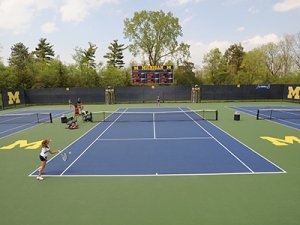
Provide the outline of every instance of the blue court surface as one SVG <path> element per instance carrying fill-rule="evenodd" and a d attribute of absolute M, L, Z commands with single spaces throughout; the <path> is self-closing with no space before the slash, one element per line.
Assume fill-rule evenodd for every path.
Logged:
<path fill-rule="evenodd" d="M 9 113 L 1 114 L 0 115 L 0 139 L 21 131 L 28 129 L 42 123 L 49 123 L 50 121 L 50 112 L 51 114 L 53 119 L 59 117 L 64 114 L 70 113 L 72 111 L 68 110 L 21 110 L 19 111 L 14 111 Z"/>
<path fill-rule="evenodd" d="M 68 146 L 64 151 L 70 158 L 64 162 L 58 154 L 50 159 L 44 172 L 44 176 L 144 176 L 167 175 L 201 175 L 236 174 L 279 173 L 284 173 L 285 171 L 225 132 L 207 120 L 202 120 L 198 114 L 191 112 L 189 108 L 176 108 L 136 108 L 120 109 L 116 113 L 111 115 L 109 122 L 102 122 L 97 124 L 88 132 Z M 129 117 L 127 122 L 127 112 L 153 112 L 153 121 L 144 120 L 141 115 L 136 115 L 135 120 Z M 159 114 L 154 113 L 163 112 L 183 111 L 176 115 L 171 113 L 168 119 L 164 113 L 164 119 L 158 118 Z M 34 177 L 38 170 L 29 175 Z"/>
<path fill-rule="evenodd" d="M 257 111 L 260 110 L 260 118 L 262 119 L 266 119 L 269 121 L 283 125 L 294 128 L 300 130 L 300 107 L 292 106 L 238 106 L 234 106 L 230 108 L 252 115 L 256 117 L 257 115 Z"/>

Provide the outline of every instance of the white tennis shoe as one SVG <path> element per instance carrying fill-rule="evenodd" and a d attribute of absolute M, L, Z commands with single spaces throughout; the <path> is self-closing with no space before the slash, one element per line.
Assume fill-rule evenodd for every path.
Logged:
<path fill-rule="evenodd" d="M 41 176 L 37 176 L 36 179 L 42 181 L 44 178 Z"/>

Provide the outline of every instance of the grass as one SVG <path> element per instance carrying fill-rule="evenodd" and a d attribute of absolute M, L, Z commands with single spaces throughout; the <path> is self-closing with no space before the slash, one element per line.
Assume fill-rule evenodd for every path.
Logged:
<path fill-rule="evenodd" d="M 197 225 L 201 224 L 210 225 L 218 224 L 227 225 L 293 225 L 300 224 L 300 194 L 299 190 L 300 182 L 300 153 L 299 142 L 283 147 L 276 147 L 259 136 L 270 136 L 280 138 L 287 136 L 295 136 L 300 138 L 300 131 L 267 121 L 258 121 L 252 116 L 241 112 L 241 121 L 233 121 L 234 111 L 228 106 L 259 105 L 291 105 L 291 103 L 279 102 L 268 103 L 264 102 L 229 102 L 225 103 L 201 103 L 197 104 L 179 103 L 165 103 L 162 107 L 182 106 L 197 109 L 219 109 L 219 120 L 213 123 L 241 141 L 285 170 L 286 174 L 203 176 L 155 177 L 48 177 L 42 183 L 27 175 L 39 166 L 38 154 L 40 150 L 27 150 L 17 147 L 10 150 L 0 150 L 0 219 L 1 225 L 40 224 L 70 224 L 74 225 L 93 224 L 116 225 L 124 224 L 133 225 Z M 80 130 L 68 130 L 58 119 L 52 124 L 43 124 L 0 140 L 0 147 L 10 144 L 17 140 L 25 139 L 31 142 L 51 137 L 53 141 L 51 148 L 63 149 L 95 125 L 88 123 L 80 124 Z M 93 111 L 105 110 L 109 111 L 124 107 L 155 107 L 154 103 L 150 104 L 110 105 L 92 105 L 86 106 L 86 110 Z M 34 106 L 27 109 L 61 108 L 64 106 Z"/>

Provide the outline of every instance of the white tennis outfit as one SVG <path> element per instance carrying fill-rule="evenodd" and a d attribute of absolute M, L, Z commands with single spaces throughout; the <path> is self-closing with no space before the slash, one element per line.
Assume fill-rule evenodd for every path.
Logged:
<path fill-rule="evenodd" d="M 44 158 L 46 159 L 48 155 L 49 150 L 50 152 L 50 147 L 48 146 L 44 147 L 43 146 L 40 154 L 40 155 Z"/>

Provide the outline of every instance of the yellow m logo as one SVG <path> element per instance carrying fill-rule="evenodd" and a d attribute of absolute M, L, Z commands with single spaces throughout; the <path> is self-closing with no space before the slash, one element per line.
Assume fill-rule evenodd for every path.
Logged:
<path fill-rule="evenodd" d="M 293 99 L 294 96 L 294 99 L 300 99 L 300 94 L 299 96 L 300 92 L 300 88 L 298 85 L 295 89 L 291 86 L 289 86 L 288 89 L 288 94 L 287 98 L 289 99 Z"/>
<path fill-rule="evenodd" d="M 19 94 L 19 91 L 17 91 L 13 94 L 12 92 L 7 92 L 8 98 L 8 104 L 11 105 L 15 103 L 15 104 L 19 104 L 21 102 L 19 96 L 20 92 Z"/>
<path fill-rule="evenodd" d="M 300 144 L 300 139 L 294 136 L 286 136 L 284 137 L 286 138 L 282 139 L 271 137 L 265 136 L 263 137 L 259 137 L 261 138 L 271 142 L 273 145 L 280 146 L 288 146 L 290 144 L 294 144 L 292 143 L 296 142 Z"/>
<path fill-rule="evenodd" d="M 30 149 L 36 149 L 40 147 L 42 142 L 42 141 L 43 140 L 34 142 L 28 143 L 28 141 L 26 140 L 20 140 L 16 141 L 12 144 L 7 146 L 1 147 L 0 150 L 9 150 L 14 148 L 18 146 L 21 148 Z"/>

